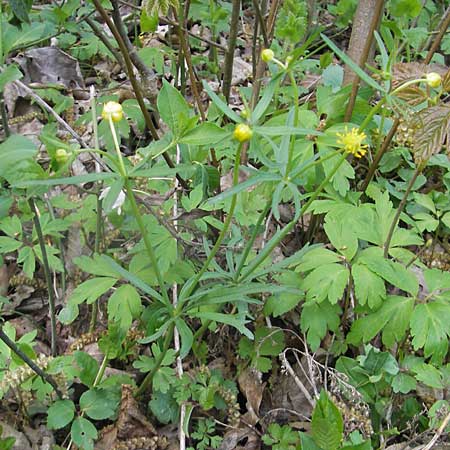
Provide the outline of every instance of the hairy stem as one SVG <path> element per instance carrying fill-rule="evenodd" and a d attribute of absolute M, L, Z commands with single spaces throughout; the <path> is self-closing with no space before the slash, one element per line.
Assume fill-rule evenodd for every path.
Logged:
<path fill-rule="evenodd" d="M 255 259 L 250 263 L 237 282 L 241 282 L 248 278 L 270 255 L 274 249 L 294 227 L 301 216 L 305 213 L 312 203 L 323 190 L 330 181 L 345 160 L 347 155 L 344 153 L 332 170 L 310 197 L 306 203 L 302 207 L 298 215 L 284 227 L 282 231 L 274 236 Z"/>

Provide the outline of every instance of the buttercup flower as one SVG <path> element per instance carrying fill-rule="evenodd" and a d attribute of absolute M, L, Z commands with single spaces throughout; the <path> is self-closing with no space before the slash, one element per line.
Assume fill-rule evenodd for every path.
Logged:
<path fill-rule="evenodd" d="M 337 135 L 340 139 L 336 142 L 341 145 L 342 145 L 346 152 L 351 154 L 358 158 L 364 156 L 367 151 L 367 144 L 363 144 L 363 142 L 367 137 L 364 132 L 359 132 L 357 128 L 353 128 L 349 133 L 347 126 L 344 133 L 337 133 Z"/>
<path fill-rule="evenodd" d="M 435 88 L 439 87 L 442 81 L 441 75 L 435 72 L 430 72 L 432 73 L 427 73 L 425 77 L 427 83 L 431 88 Z"/>
<path fill-rule="evenodd" d="M 119 122 L 122 120 L 123 116 L 123 110 L 121 104 L 117 102 L 111 101 L 105 104 L 103 108 L 102 114 L 102 118 L 105 120 L 109 120 L 111 118 L 113 122 Z"/>
<path fill-rule="evenodd" d="M 64 149 L 57 149 L 55 153 L 55 159 L 57 163 L 62 164 L 66 163 L 68 160 L 69 156 L 66 150 Z"/>
<path fill-rule="evenodd" d="M 274 52 L 270 49 L 264 49 L 261 53 L 261 57 L 263 61 L 267 63 L 273 60 L 274 58 Z"/>
<path fill-rule="evenodd" d="M 253 132 L 249 126 L 241 123 L 236 126 L 233 135 L 233 137 L 237 140 L 242 143 L 243 142 L 250 140 L 253 134 Z"/>

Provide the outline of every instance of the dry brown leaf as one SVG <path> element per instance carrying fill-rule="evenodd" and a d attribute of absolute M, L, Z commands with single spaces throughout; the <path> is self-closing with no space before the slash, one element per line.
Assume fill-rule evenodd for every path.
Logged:
<path fill-rule="evenodd" d="M 249 429 L 232 429 L 225 433 L 223 440 L 218 450 L 259 450 L 261 447 L 261 442 L 259 437 L 253 430 Z"/>
<path fill-rule="evenodd" d="M 147 445 L 142 450 L 147 450 L 165 449 L 167 445 L 164 438 L 160 438 L 152 424 L 148 421 L 146 417 L 139 409 L 138 404 L 133 395 L 132 387 L 128 385 L 122 385 L 122 394 L 120 407 L 118 417 L 115 424 L 102 430 L 100 441 L 96 445 L 95 450 L 112 450 L 120 447 L 127 443 L 131 446 L 131 443 L 138 444 L 142 441 L 141 445 Z"/>
<path fill-rule="evenodd" d="M 240 373 L 238 380 L 241 391 L 243 393 L 247 400 L 246 406 L 249 414 L 245 417 L 251 425 L 255 425 L 259 419 L 259 411 L 266 383 L 263 383 L 261 379 L 261 373 L 252 368 L 247 368 Z"/>
<path fill-rule="evenodd" d="M 440 152 L 444 144 L 449 145 L 450 127 L 450 107 L 445 105 L 440 105 L 427 108 L 415 114 L 410 123 L 410 127 L 413 133 L 413 144 L 414 158 L 417 163 L 425 162 L 432 156 Z"/>

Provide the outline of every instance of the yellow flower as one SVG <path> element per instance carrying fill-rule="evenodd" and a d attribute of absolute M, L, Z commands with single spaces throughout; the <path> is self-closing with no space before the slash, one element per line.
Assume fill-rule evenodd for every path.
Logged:
<path fill-rule="evenodd" d="M 104 120 L 108 120 L 111 118 L 113 122 L 119 122 L 122 120 L 123 116 L 123 110 L 121 104 L 117 102 L 113 101 L 109 101 L 104 105 L 102 113 L 102 117 Z"/>
<path fill-rule="evenodd" d="M 265 62 L 267 63 L 273 60 L 274 58 L 274 52 L 270 49 L 264 49 L 261 53 L 261 59 Z"/>
<path fill-rule="evenodd" d="M 337 135 L 340 139 L 336 142 L 341 145 L 342 145 L 346 152 L 351 154 L 358 158 L 364 156 L 367 150 L 367 144 L 363 144 L 363 142 L 366 138 L 365 132 L 359 132 L 357 128 L 353 128 L 349 133 L 347 126 L 344 133 L 337 133 Z"/>
<path fill-rule="evenodd" d="M 236 126 L 234 131 L 233 133 L 233 137 L 237 140 L 242 143 L 243 142 L 250 140 L 253 134 L 253 132 L 249 126 L 245 124 L 241 123 Z"/>
<path fill-rule="evenodd" d="M 430 72 L 432 73 L 427 73 L 425 77 L 427 83 L 431 88 L 435 88 L 439 87 L 442 81 L 441 75 L 435 72 Z"/>

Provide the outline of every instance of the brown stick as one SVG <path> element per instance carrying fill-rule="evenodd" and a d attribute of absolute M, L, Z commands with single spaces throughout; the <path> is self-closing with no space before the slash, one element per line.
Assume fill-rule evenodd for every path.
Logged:
<path fill-rule="evenodd" d="M 193 65 L 189 45 L 188 47 L 186 33 L 182 31 L 182 26 L 176 27 L 180 42 L 183 53 L 188 69 L 189 78 L 190 78 L 192 92 L 197 104 L 197 105 L 202 121 L 205 121 L 206 116 L 201 100 L 200 93 L 198 87 L 197 77 L 195 73 Z M 173 12 L 175 20 L 180 24 L 180 22 L 177 17 L 177 13 L 174 7 Z"/>
<path fill-rule="evenodd" d="M 430 48 L 424 61 L 426 65 L 429 64 L 434 54 L 439 47 L 444 36 L 450 24 L 450 7 L 447 8 L 444 16 L 440 24 L 439 28 L 439 32 L 434 40 L 432 45 Z"/>
<path fill-rule="evenodd" d="M 376 154 L 373 161 L 370 166 L 368 172 L 360 189 L 363 193 L 367 189 L 368 185 L 372 179 L 382 157 L 386 152 L 397 130 L 400 123 L 399 117 L 394 120 L 394 121 L 392 126 L 388 134 L 385 138 L 379 150 Z"/>
<path fill-rule="evenodd" d="M 379 23 L 384 5 L 384 0 L 361 0 L 358 4 L 347 54 L 351 58 L 363 69 L 369 57 L 370 50 L 371 50 L 375 31 Z M 347 66 L 344 76 L 344 85 L 351 82 L 352 84 L 352 91 L 346 109 L 344 121 L 346 122 L 350 121 L 353 111 L 359 87 L 359 77 Z M 367 23 L 371 24 L 367 30 Z M 361 42 L 363 45 L 361 49 Z"/>
<path fill-rule="evenodd" d="M 231 17 L 230 30 L 228 40 L 228 47 L 224 62 L 223 73 L 223 78 L 222 91 L 225 98 L 228 102 L 229 99 L 231 88 L 233 69 L 233 63 L 238 31 L 239 20 L 241 0 L 232 0 L 232 13 Z"/>

